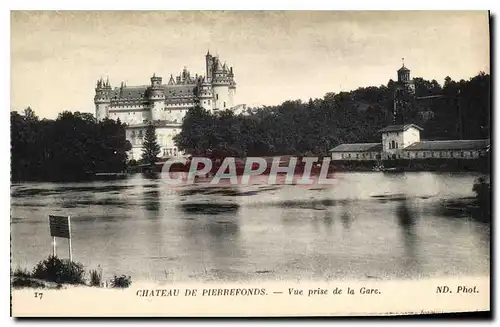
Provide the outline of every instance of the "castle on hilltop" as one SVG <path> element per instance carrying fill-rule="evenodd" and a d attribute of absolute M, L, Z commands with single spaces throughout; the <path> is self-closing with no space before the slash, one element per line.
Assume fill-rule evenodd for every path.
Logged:
<path fill-rule="evenodd" d="M 108 79 L 105 81 L 101 78 L 97 83 L 94 100 L 96 112 L 96 117 L 99 121 L 108 118 L 120 121 L 127 124 L 126 136 L 133 146 L 128 159 L 141 159 L 142 145 L 145 129 L 150 122 L 156 126 L 156 133 L 161 149 L 160 156 L 176 156 L 181 155 L 173 141 L 173 137 L 180 131 L 182 120 L 189 109 L 197 105 L 212 112 L 229 109 L 235 106 L 236 83 L 234 79 L 233 67 L 229 67 L 226 63 L 222 63 L 218 56 L 212 56 L 208 51 L 205 57 L 206 69 L 205 76 L 196 74 L 193 76 L 185 67 L 181 73 L 175 77 L 171 74 L 167 84 L 162 83 L 162 77 L 153 74 L 149 85 L 127 86 L 123 81 L 119 87 L 112 87 Z"/>

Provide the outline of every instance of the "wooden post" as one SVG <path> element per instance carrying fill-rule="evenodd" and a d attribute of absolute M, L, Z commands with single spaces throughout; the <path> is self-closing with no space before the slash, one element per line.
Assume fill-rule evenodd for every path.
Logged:
<path fill-rule="evenodd" d="M 72 250 L 71 235 L 71 231 L 70 216 L 68 216 L 68 222 L 69 236 L 68 240 L 69 246 L 69 259 L 71 263 L 72 261 Z"/>
<path fill-rule="evenodd" d="M 56 237 L 53 237 L 53 255 L 55 258 L 56 254 Z"/>

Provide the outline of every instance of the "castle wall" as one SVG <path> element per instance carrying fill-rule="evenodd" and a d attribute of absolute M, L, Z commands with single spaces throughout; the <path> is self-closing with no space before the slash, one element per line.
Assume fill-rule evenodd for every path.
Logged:
<path fill-rule="evenodd" d="M 186 107 L 187 106 L 181 107 L 177 107 L 173 106 L 167 107 L 166 112 L 166 120 L 173 123 L 178 123 L 178 124 L 182 123 L 182 121 L 187 112 L 194 104 L 192 106 Z"/>
<path fill-rule="evenodd" d="M 144 122 L 144 120 L 150 120 L 151 118 L 149 107 L 146 105 L 129 106 L 133 108 L 127 109 L 126 110 L 117 108 L 112 108 L 109 112 L 109 118 L 115 120 L 120 119 L 121 122 L 131 125 L 136 124 L 140 124 Z"/>
<path fill-rule="evenodd" d="M 162 100 L 158 100 L 152 101 L 151 108 L 151 119 L 154 120 L 160 120 L 164 119 L 165 114 L 164 111 L 165 107 L 165 103 L 164 99 L 160 99 Z"/>

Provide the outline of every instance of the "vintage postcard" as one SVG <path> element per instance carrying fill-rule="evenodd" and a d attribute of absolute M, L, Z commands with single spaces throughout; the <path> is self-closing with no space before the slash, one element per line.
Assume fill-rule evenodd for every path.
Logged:
<path fill-rule="evenodd" d="M 490 19 L 488 11 L 11 11 L 11 225 L 11 315 L 15 317 L 221 317 L 373 316 L 490 311 L 491 160 Z"/>

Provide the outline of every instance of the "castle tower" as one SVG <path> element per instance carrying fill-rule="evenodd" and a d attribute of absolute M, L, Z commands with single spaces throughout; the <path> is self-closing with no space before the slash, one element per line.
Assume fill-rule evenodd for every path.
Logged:
<path fill-rule="evenodd" d="M 95 95 L 94 100 L 96 112 L 96 120 L 101 121 L 108 116 L 109 107 L 111 103 L 111 87 L 108 79 L 104 82 L 102 78 L 96 82 L 97 84 L 95 90 Z"/>
<path fill-rule="evenodd" d="M 214 62 L 213 58 L 214 59 L 211 55 L 209 51 L 207 51 L 206 60 L 206 75 L 208 82 L 210 82 L 212 81 L 213 73 L 212 69 L 213 69 Z"/>
<path fill-rule="evenodd" d="M 151 120 L 159 120 L 163 119 L 165 104 L 165 93 L 164 89 L 162 85 L 162 77 L 156 77 L 154 73 L 152 78 L 151 76 L 151 85 L 150 90 L 148 95 L 148 99 L 150 103 L 151 111 Z"/>
<path fill-rule="evenodd" d="M 230 108 L 229 103 L 229 88 L 230 84 L 226 64 L 222 65 L 218 57 L 214 57 L 213 61 L 212 72 L 212 83 L 213 97 L 214 101 L 213 110 L 225 110 Z"/>
<path fill-rule="evenodd" d="M 214 103 L 213 102 L 214 97 L 211 83 L 209 82 L 207 77 L 203 78 L 198 79 L 197 94 L 198 100 L 201 107 L 207 110 L 212 111 Z"/>

